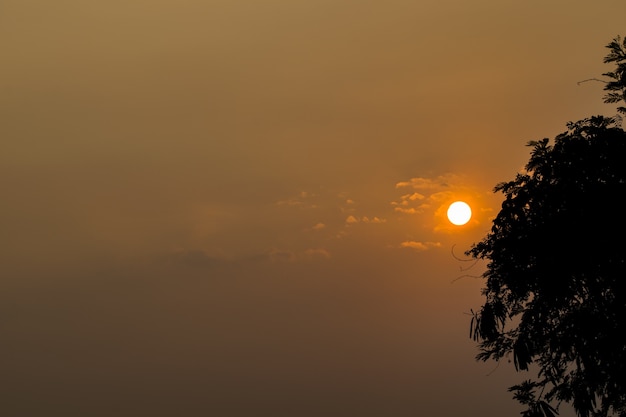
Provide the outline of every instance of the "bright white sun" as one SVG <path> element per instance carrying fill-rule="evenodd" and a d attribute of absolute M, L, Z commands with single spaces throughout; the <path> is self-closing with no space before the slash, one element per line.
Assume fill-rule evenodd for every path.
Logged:
<path fill-rule="evenodd" d="M 472 213 L 470 206 L 466 203 L 462 201 L 456 201 L 450 205 L 447 211 L 447 215 L 450 222 L 455 225 L 464 225 L 470 220 Z"/>

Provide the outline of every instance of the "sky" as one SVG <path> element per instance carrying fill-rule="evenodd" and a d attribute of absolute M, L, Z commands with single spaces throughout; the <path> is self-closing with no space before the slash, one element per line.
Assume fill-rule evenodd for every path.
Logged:
<path fill-rule="evenodd" d="M 506 387 L 533 376 L 515 373 L 510 363 L 477 363 L 477 348 L 469 336 L 470 313 L 480 307 L 483 265 L 467 259 L 463 253 L 486 234 L 502 200 L 492 189 L 521 171 L 530 154 L 526 142 L 558 135 L 569 122 L 597 114 L 614 115 L 616 107 L 602 103 L 602 83 L 588 80 L 612 69 L 602 62 L 608 41 L 625 33 L 626 2 L 622 0 L 575 1 L 293 0 L 3 0 L 0 5 L 0 182 L 3 196 L 0 205 L 0 385 L 2 414 L 14 417 L 152 416 L 285 417 L 517 416 L 520 410 Z M 466 226 L 454 226 L 444 218 L 447 206 L 458 199 L 470 203 L 474 216 Z"/>

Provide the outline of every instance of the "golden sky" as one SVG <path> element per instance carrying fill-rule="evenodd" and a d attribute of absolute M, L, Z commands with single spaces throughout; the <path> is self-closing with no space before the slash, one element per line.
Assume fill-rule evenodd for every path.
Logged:
<path fill-rule="evenodd" d="M 624 0 L 574 1 L 478 1 L 176 0 L 3 0 L 0 6 L 0 161 L 1 205 L 0 377 L 4 414 L 12 416 L 138 416 L 301 417 L 502 415 L 519 411 L 505 388 L 525 376 L 513 374 L 509 366 L 475 363 L 467 313 L 480 305 L 480 280 L 481 266 L 456 259 L 487 232 L 501 200 L 491 191 L 498 182 L 512 179 L 529 158 L 525 143 L 564 132 L 566 122 L 597 114 L 614 115 L 616 109 L 602 102 L 602 83 L 578 83 L 611 70 L 602 63 L 606 44 L 617 35 L 626 35 Z M 458 199 L 470 202 L 475 215 L 466 226 L 453 226 L 444 218 L 447 205 Z"/>

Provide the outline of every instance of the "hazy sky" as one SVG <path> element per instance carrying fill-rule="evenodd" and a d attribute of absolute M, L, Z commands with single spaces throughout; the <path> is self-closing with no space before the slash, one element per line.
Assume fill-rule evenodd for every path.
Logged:
<path fill-rule="evenodd" d="M 0 180 L 3 198 L 0 204 L 0 414 L 13 417 L 208 416 L 224 417 L 487 416 L 518 415 L 519 409 L 505 388 L 526 376 L 514 374 L 510 364 L 475 363 L 476 345 L 469 338 L 469 310 L 479 308 L 482 266 L 456 259 L 488 231 L 501 199 L 491 191 L 498 182 L 512 179 L 528 159 L 527 142 L 560 134 L 568 121 L 598 114 L 615 115 L 615 108 L 602 102 L 602 83 L 578 83 L 612 69 L 602 62 L 607 42 L 626 33 L 624 0 L 573 1 L 237 0 L 1 0 L 0 5 Z M 458 198 L 471 203 L 475 216 L 467 226 L 451 226 L 444 217 L 447 205 Z"/>

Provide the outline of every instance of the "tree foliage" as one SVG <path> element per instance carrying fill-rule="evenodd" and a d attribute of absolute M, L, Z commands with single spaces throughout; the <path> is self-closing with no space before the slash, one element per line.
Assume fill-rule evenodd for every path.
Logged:
<path fill-rule="evenodd" d="M 502 207 L 486 237 L 467 252 L 471 257 L 487 260 L 483 306 L 473 315 L 469 334 L 479 343 L 479 360 L 508 358 L 518 371 L 538 370 L 536 376 L 510 388 L 516 400 L 527 407 L 523 417 L 553 417 L 562 402 L 570 403 L 581 417 L 626 416 L 626 210 L 622 200 L 626 193 L 626 132 L 617 125 L 615 119 L 598 116 L 567 124 L 568 130 L 555 138 L 553 143 L 548 139 L 530 142 L 531 156 L 524 172 L 517 175 L 514 180 L 498 184 L 494 191 L 504 193 Z M 611 91 L 626 90 L 624 82 L 625 46 L 617 37 L 606 60 L 622 65 L 621 69 L 607 74 L 617 80 Z"/>
<path fill-rule="evenodd" d="M 615 63 L 616 67 L 614 71 L 609 72 L 602 74 L 610 79 L 605 85 L 604 90 L 608 92 L 603 99 L 607 103 L 616 103 L 622 101 L 626 103 L 626 38 L 622 40 L 620 36 L 616 36 L 606 47 L 611 51 L 604 57 L 604 63 Z M 622 106 L 617 108 L 620 113 L 626 114 L 626 107 Z"/>

